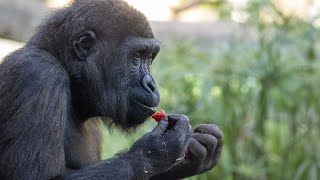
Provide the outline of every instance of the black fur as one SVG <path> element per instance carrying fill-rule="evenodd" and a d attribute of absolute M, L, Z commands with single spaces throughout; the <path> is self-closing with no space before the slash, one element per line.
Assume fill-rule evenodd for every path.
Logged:
<path fill-rule="evenodd" d="M 191 136 L 191 129 L 186 116 L 182 115 L 170 115 L 168 121 L 161 121 L 155 129 L 145 135 L 135 143 L 129 151 L 108 160 L 100 160 L 100 149 L 101 145 L 100 124 L 98 117 L 102 117 L 106 123 L 113 123 L 127 130 L 134 128 L 145 121 L 155 111 L 151 108 L 159 105 L 159 94 L 154 81 L 150 74 L 150 66 L 159 50 L 159 42 L 155 40 L 149 24 L 144 15 L 129 6 L 125 2 L 117 0 L 79 0 L 69 7 L 58 11 L 52 15 L 42 24 L 26 46 L 8 56 L 0 66 L 0 179 L 8 180 L 69 179 L 118 179 L 181 178 L 193 175 L 212 168 L 215 164 L 221 149 L 221 131 L 211 125 L 205 125 L 199 129 L 206 132 L 196 132 Z M 185 153 L 188 146 L 194 157 L 177 162 Z M 189 168 L 187 172 L 182 171 Z"/>

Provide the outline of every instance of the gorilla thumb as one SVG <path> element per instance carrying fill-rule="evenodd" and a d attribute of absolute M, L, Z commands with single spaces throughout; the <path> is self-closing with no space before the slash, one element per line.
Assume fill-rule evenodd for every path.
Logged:
<path fill-rule="evenodd" d="M 165 119 L 164 119 L 160 121 L 159 122 L 157 126 L 152 130 L 152 132 L 157 133 L 163 133 L 167 130 L 169 123 L 166 117 Z"/>

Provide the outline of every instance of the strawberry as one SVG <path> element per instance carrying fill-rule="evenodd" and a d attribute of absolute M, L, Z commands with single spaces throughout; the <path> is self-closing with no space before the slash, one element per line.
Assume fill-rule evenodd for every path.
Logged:
<path fill-rule="evenodd" d="M 168 116 L 166 115 L 164 110 L 159 111 L 161 112 L 157 112 L 152 115 L 152 118 L 156 120 L 155 121 L 159 122 L 160 120 L 165 118 Z"/>

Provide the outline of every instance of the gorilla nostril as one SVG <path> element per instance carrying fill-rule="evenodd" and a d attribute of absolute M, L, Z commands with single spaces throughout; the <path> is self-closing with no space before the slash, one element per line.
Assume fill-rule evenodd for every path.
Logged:
<path fill-rule="evenodd" d="M 143 88 L 144 89 L 148 92 L 153 93 L 156 89 L 155 83 L 154 82 L 150 75 L 146 75 L 142 77 L 141 81 L 141 85 Z"/>
<path fill-rule="evenodd" d="M 155 87 L 152 82 L 149 82 L 148 85 L 149 89 L 153 92 L 155 91 Z"/>

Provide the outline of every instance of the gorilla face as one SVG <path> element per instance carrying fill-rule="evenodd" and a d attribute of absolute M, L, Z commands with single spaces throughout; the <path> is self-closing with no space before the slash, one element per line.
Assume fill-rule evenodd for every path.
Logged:
<path fill-rule="evenodd" d="M 75 60 L 67 63 L 71 82 L 71 90 L 73 106 L 80 119 L 84 120 L 91 117 L 98 116 L 111 118 L 113 122 L 120 125 L 125 129 L 136 126 L 142 123 L 155 112 L 155 107 L 158 106 L 160 99 L 159 93 L 153 78 L 150 73 L 150 67 L 153 61 L 160 49 L 160 42 L 154 39 L 149 25 L 142 14 L 138 13 L 139 19 L 139 23 L 143 18 L 142 26 L 138 29 L 130 29 L 125 22 L 120 27 L 119 23 L 116 29 L 101 25 L 101 27 L 83 30 L 72 40 L 73 44 L 72 53 Z"/>
<path fill-rule="evenodd" d="M 155 82 L 153 78 L 150 74 L 150 67 L 153 61 L 160 49 L 158 41 L 154 39 L 134 38 L 129 39 L 127 44 L 132 46 L 128 49 L 132 50 L 130 51 L 128 61 L 129 59 L 128 67 L 130 68 L 130 72 L 128 75 L 130 84 L 129 89 L 128 96 L 129 104 L 128 108 L 127 119 L 129 124 L 136 125 L 141 124 L 144 120 L 155 112 L 155 107 L 157 107 L 159 103 L 160 99 L 159 93 Z"/>

